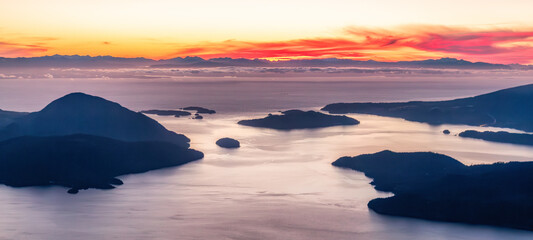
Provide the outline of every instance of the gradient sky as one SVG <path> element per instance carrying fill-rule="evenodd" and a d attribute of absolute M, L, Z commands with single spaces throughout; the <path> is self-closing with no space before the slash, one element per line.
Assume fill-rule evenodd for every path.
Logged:
<path fill-rule="evenodd" d="M 332 57 L 389 61 L 452 57 L 484 62 L 533 64 L 533 0 L 458 0 L 438 1 L 416 0 L 390 0 L 356 1 L 330 0 L 326 1 L 294 0 L 247 1 L 241 0 L 206 0 L 184 1 L 156 0 L 145 1 L 131 0 L 15 0 L 0 0 L 0 57 L 26 57 L 58 54 L 107 55 L 126 57 L 144 57 L 158 59 L 185 56 L 281 59 Z"/>

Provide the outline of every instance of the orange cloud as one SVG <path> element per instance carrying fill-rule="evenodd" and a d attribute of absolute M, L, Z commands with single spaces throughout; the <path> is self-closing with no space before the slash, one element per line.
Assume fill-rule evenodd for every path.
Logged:
<path fill-rule="evenodd" d="M 342 36 L 330 38 L 320 38 L 298 39 L 287 41 L 265 42 L 251 42 L 231 40 L 222 42 L 207 42 L 196 44 L 192 46 L 181 46 L 173 53 L 162 58 L 190 56 L 198 56 L 206 58 L 223 57 L 246 58 L 283 59 L 314 58 L 327 58 L 331 57 L 357 59 L 368 59 L 388 61 L 411 60 L 450 56 L 475 61 L 484 61 L 498 63 L 533 63 L 533 31 L 519 31 L 504 29 L 482 30 L 475 30 L 464 28 L 453 28 L 441 26 L 410 26 L 392 30 L 384 29 L 346 28 Z"/>
<path fill-rule="evenodd" d="M 0 57 L 26 57 L 39 56 L 48 51 L 50 48 L 46 46 L 46 42 L 56 40 L 52 38 L 30 37 L 26 37 L 22 39 L 18 39 L 16 43 L 14 40 L 8 41 L 4 41 L 0 40 Z M 32 43 L 17 43 L 20 42 L 28 42 L 28 41 Z"/>
<path fill-rule="evenodd" d="M 274 60 L 324 58 L 342 58 L 363 60 L 396 61 L 423 60 L 444 57 L 451 57 L 474 61 L 497 63 L 512 63 L 533 64 L 533 27 L 518 29 L 486 27 L 482 29 L 478 28 L 454 27 L 427 25 L 411 25 L 392 28 L 372 28 L 350 27 L 345 28 L 339 34 L 328 37 L 322 37 L 295 39 L 284 41 L 250 41 L 230 40 L 219 42 L 199 42 L 188 44 L 159 39 L 113 39 L 96 37 L 89 39 L 82 38 L 60 39 L 41 37 L 28 37 L 6 34 L 0 35 L 0 57 L 27 57 L 57 54 L 106 55 L 121 57 L 144 57 L 162 59 L 177 57 L 194 56 L 205 58 L 229 57 L 254 59 L 256 58 Z"/>

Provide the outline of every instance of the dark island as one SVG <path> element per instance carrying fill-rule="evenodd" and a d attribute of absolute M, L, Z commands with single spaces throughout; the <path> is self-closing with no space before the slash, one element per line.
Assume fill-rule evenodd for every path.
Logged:
<path fill-rule="evenodd" d="M 443 134 L 449 135 L 451 133 L 448 129 L 444 129 L 446 130 L 443 130 Z"/>
<path fill-rule="evenodd" d="M 81 189 L 93 188 L 106 189 L 123 183 L 115 177 L 126 174 L 138 173 L 161 168 L 181 165 L 202 158 L 204 154 L 189 148 L 189 139 L 183 135 L 169 131 L 156 121 L 140 113 L 134 112 L 119 105 L 101 98 L 80 93 L 73 93 L 56 100 L 40 111 L 19 117 L 0 130 L 0 183 L 15 187 L 57 185 L 70 188 L 69 193 L 76 193 Z"/>
<path fill-rule="evenodd" d="M 202 158 L 203 154 L 195 150 L 178 147 L 172 143 L 151 141 L 147 142 L 126 142 L 103 137 L 79 134 L 64 136 L 42 137 L 27 136 L 14 138 L 0 142 L 0 183 L 15 187 L 35 186 L 58 185 L 70 188 L 69 193 L 76 193 L 80 189 L 94 188 L 103 189 L 109 189 L 116 185 L 120 185 L 121 181 L 115 178 L 120 175 L 145 172 L 150 170 L 181 165 Z"/>
<path fill-rule="evenodd" d="M 492 225 L 533 231 L 533 173 L 533 162 L 514 162 L 467 166 L 452 158 L 444 155 L 427 152 L 405 153 L 398 153 L 390 151 L 383 151 L 372 154 L 366 154 L 354 157 L 343 157 L 334 162 L 334 166 L 342 167 L 364 172 L 366 176 L 374 179 L 372 183 L 377 190 L 393 192 L 394 196 L 386 198 L 380 198 L 372 200 L 368 203 L 369 208 L 378 213 L 389 215 L 418 218 L 431 220 L 475 224 Z"/>
<path fill-rule="evenodd" d="M 358 120 L 345 116 L 329 115 L 314 111 L 289 110 L 287 111 L 281 112 L 281 115 L 277 115 L 269 114 L 266 118 L 239 121 L 238 124 L 247 126 L 268 128 L 282 130 L 303 129 L 318 128 L 336 126 L 355 125 L 360 124 Z"/>
<path fill-rule="evenodd" d="M 165 141 L 174 143 L 183 147 L 188 147 L 190 140 L 183 135 L 175 133 L 166 129 L 156 121 L 148 117 L 141 113 L 135 112 L 123 107 L 117 103 L 106 100 L 102 98 L 81 93 L 71 93 L 50 103 L 40 111 L 28 114 L 18 118 L 12 123 L 0 130 L 0 140 L 4 140 L 15 137 L 22 136 L 52 136 L 78 134 L 96 135 L 126 141 Z"/>
<path fill-rule="evenodd" d="M 503 143 L 517 144 L 524 145 L 533 146 L 533 134 L 521 133 L 513 133 L 502 131 L 495 132 L 491 131 L 487 131 L 481 132 L 473 130 L 468 130 L 460 133 L 458 136 L 468 138 L 481 139 L 487 141 Z"/>
<path fill-rule="evenodd" d="M 429 101 L 425 102 L 421 101 L 388 103 L 336 103 L 325 106 L 322 110 L 336 114 L 359 113 L 402 118 L 407 120 L 428 123 L 433 125 L 448 124 L 461 124 L 479 126 L 491 126 L 512 128 L 532 132 L 533 130 L 533 84 L 526 85 L 502 90 L 478 96 L 446 101 Z"/>
<path fill-rule="evenodd" d="M 178 110 L 143 110 L 145 111 L 141 111 L 141 113 L 148 114 L 154 114 L 160 116 L 172 116 L 177 117 L 186 116 L 190 116 L 191 114 L 190 112 Z"/>
<path fill-rule="evenodd" d="M 216 144 L 219 146 L 225 148 L 239 148 L 240 146 L 240 142 L 234 139 L 230 138 L 222 138 L 218 140 L 217 139 Z"/>
<path fill-rule="evenodd" d="M 216 112 L 217 111 L 201 107 L 192 106 L 188 107 L 182 108 L 183 110 L 190 111 L 196 111 L 196 113 L 207 114 L 215 114 Z"/>

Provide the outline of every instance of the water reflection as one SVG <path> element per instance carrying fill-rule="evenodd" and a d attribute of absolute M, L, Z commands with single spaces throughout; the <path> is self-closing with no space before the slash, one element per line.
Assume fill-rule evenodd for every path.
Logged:
<path fill-rule="evenodd" d="M 396 151 L 433 151 L 449 155 L 467 164 L 503 161 L 533 161 L 533 148 L 461 138 L 453 135 L 465 129 L 477 129 L 464 126 L 433 126 L 396 119 L 364 115 L 350 115 L 361 121 L 361 125 L 310 130 L 281 131 L 240 126 L 235 123 L 241 119 L 266 115 L 262 112 L 245 115 L 211 115 L 202 120 L 152 116 L 170 129 L 185 134 L 192 139 L 192 147 L 205 152 L 205 159 L 184 166 L 121 177 L 126 184 L 114 190 L 88 190 L 74 196 L 66 194 L 66 189 L 57 187 L 14 189 L 0 185 L 0 239 L 301 239 L 477 239 L 532 239 L 533 233 L 491 227 L 431 222 L 426 221 L 377 215 L 369 211 L 366 205 L 369 200 L 390 194 L 377 192 L 368 184 L 370 180 L 360 173 L 333 167 L 329 164 L 340 156 L 350 156 L 390 149 Z M 223 149 L 214 144 L 220 137 L 233 137 L 241 142 L 240 149 Z M 451 129 L 452 135 L 442 135 L 442 129 Z"/>

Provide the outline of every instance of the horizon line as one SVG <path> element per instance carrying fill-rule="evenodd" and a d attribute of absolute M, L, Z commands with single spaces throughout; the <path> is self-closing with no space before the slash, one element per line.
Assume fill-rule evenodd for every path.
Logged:
<path fill-rule="evenodd" d="M 156 61 L 163 61 L 177 59 L 198 58 L 207 61 L 217 59 L 227 59 L 236 60 L 243 59 L 247 60 L 254 61 L 260 60 L 261 61 L 273 63 L 278 62 L 286 62 L 308 60 L 326 60 L 330 59 L 341 60 L 347 60 L 357 62 L 365 62 L 388 63 L 413 62 L 419 62 L 421 61 L 451 59 L 459 61 L 465 61 L 471 63 L 483 63 L 495 65 L 505 65 L 507 66 L 512 65 L 529 66 L 533 66 L 532 64 L 508 63 L 510 64 L 501 63 L 478 61 L 471 61 L 467 59 L 450 57 L 430 58 L 420 59 L 421 60 L 386 61 L 370 59 L 366 59 L 342 58 L 335 57 L 313 58 L 299 58 L 287 59 L 279 58 L 281 59 L 257 58 L 246 58 L 242 57 L 238 58 L 228 57 L 221 57 L 205 58 L 198 56 L 190 56 L 167 58 L 160 58 L 160 59 L 144 57 L 124 57 L 109 55 L 87 55 L 73 54 L 69 55 L 59 54 L 52 54 L 54 55 L 49 55 L 26 57 L 6 57 L 0 56 L 0 58 L 5 59 L 33 59 L 49 57 L 84 57 L 97 58 L 108 57 L 120 59 L 142 59 Z"/>

